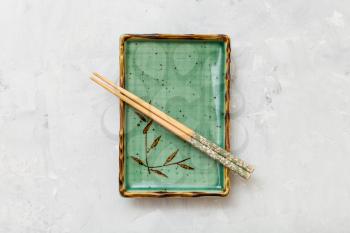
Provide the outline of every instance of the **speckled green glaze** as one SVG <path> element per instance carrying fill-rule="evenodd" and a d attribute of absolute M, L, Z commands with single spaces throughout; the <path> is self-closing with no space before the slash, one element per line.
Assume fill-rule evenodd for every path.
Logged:
<path fill-rule="evenodd" d="M 224 103 L 225 87 L 225 43 L 217 41 L 183 40 L 141 40 L 129 40 L 125 42 L 125 85 L 127 89 L 171 116 L 222 147 L 224 147 L 225 135 Z M 144 121 L 135 113 L 133 108 L 126 106 L 125 112 L 125 187 L 127 191 L 190 191 L 215 192 L 222 191 L 224 187 L 224 171 L 223 166 L 189 144 L 155 123 L 150 126 L 146 136 L 143 131 L 148 121 Z M 179 161 L 189 158 L 184 163 L 194 169 L 185 169 L 178 165 L 167 166 L 157 169 L 167 177 L 148 171 L 147 167 L 141 165 L 132 158 L 133 156 L 146 162 L 145 137 L 147 137 L 147 147 L 150 148 L 153 141 L 160 136 L 161 137 L 156 147 L 149 150 L 147 163 L 151 166 L 163 165 L 166 160 L 174 151 L 178 150 L 173 162 Z"/>

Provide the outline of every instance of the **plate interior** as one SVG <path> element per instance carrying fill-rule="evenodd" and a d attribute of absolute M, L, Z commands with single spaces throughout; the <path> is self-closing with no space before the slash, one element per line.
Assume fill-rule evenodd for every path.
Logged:
<path fill-rule="evenodd" d="M 224 148 L 225 136 L 225 68 L 226 52 L 225 43 L 220 41 L 153 39 L 134 39 L 125 41 L 125 88 L 137 95 L 184 124 L 188 126 Z M 154 122 L 149 124 L 150 120 L 139 114 L 126 104 L 125 109 L 125 185 L 126 191 L 137 191 L 218 192 L 224 190 L 224 167 Z"/>

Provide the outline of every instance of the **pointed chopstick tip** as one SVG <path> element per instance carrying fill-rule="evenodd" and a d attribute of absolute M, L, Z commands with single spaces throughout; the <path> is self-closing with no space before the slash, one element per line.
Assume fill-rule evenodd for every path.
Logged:
<path fill-rule="evenodd" d="M 93 75 L 98 77 L 99 78 L 103 78 L 103 76 L 96 72 L 92 72 Z"/>

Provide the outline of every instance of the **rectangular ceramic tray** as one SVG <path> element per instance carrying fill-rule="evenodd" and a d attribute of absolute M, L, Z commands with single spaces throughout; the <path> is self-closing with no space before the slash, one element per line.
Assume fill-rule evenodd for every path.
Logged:
<path fill-rule="evenodd" d="M 120 39 L 120 85 L 201 134 L 221 146 L 230 149 L 230 120 L 229 116 L 230 96 L 229 92 L 230 70 L 230 38 L 225 35 L 168 35 L 152 34 L 150 35 L 123 35 Z M 182 140 L 130 107 L 120 102 L 119 189 L 123 197 L 157 197 L 180 196 L 192 197 L 201 196 L 224 196 L 228 194 L 230 188 L 229 171 L 220 164 Z"/>

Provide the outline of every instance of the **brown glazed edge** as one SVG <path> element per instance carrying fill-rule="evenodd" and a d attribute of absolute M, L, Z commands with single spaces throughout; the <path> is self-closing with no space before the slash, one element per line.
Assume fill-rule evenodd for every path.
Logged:
<path fill-rule="evenodd" d="M 199 40 L 207 40 L 222 41 L 225 43 L 226 51 L 226 60 L 225 95 L 225 149 L 230 151 L 230 66 L 231 60 L 230 56 L 231 52 L 230 41 L 230 37 L 222 34 L 205 35 L 197 34 L 125 34 L 120 37 L 119 49 L 120 51 L 119 59 L 120 73 L 120 86 L 125 87 L 125 59 L 124 61 L 125 42 L 130 39 L 176 39 Z M 124 159 L 124 148 L 125 138 L 124 134 L 125 120 L 125 104 L 120 100 L 120 119 L 119 142 L 119 192 L 124 197 L 189 197 L 212 196 L 218 196 L 223 197 L 228 195 L 230 191 L 230 182 L 229 169 L 224 167 L 224 187 L 222 191 L 218 192 L 190 192 L 156 191 L 149 192 L 139 191 L 127 191 L 125 186 Z"/>

